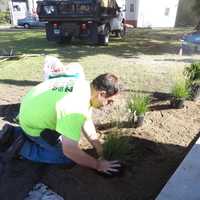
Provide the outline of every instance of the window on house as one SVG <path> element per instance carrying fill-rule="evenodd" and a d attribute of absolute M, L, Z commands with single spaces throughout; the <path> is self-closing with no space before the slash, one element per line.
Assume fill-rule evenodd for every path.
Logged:
<path fill-rule="evenodd" d="M 134 4 L 132 4 L 134 3 L 130 4 L 130 12 L 134 12 Z"/>
<path fill-rule="evenodd" d="M 165 16 L 169 16 L 170 10 L 170 8 L 165 8 L 165 13 L 164 14 Z"/>
<path fill-rule="evenodd" d="M 13 8 L 14 11 L 21 11 L 20 6 L 18 5 L 14 5 Z"/>

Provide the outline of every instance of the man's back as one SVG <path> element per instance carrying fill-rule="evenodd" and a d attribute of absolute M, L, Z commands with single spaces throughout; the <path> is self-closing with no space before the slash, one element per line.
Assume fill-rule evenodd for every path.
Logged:
<path fill-rule="evenodd" d="M 87 81 L 79 80 L 75 80 L 64 78 L 55 78 L 46 81 L 36 86 L 23 98 L 20 109 L 19 118 L 20 124 L 22 128 L 28 134 L 32 136 L 39 136 L 42 130 L 46 129 L 46 128 L 58 131 L 58 132 L 65 131 L 64 125 L 69 126 L 69 123 L 76 121 L 77 124 L 82 124 L 89 114 L 88 115 L 90 96 L 90 87 Z"/>

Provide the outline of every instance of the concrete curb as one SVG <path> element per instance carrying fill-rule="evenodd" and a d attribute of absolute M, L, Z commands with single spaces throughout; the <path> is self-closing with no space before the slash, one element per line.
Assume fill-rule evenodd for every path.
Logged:
<path fill-rule="evenodd" d="M 164 187 L 156 199 L 157 200 L 199 200 L 200 198 L 200 188 L 199 190 L 200 182 L 200 137 L 192 148 L 170 179 Z"/>

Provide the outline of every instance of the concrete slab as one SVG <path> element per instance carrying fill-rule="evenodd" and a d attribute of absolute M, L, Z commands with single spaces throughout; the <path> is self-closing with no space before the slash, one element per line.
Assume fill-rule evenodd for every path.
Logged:
<path fill-rule="evenodd" d="M 200 200 L 200 137 L 192 148 L 170 179 L 164 187 L 161 192 L 156 199 L 157 200 Z"/>

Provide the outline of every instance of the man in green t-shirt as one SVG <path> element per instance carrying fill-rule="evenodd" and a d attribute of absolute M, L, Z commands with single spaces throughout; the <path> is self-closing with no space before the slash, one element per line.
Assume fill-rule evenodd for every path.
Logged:
<path fill-rule="evenodd" d="M 97 160 L 81 150 L 78 144 L 81 132 L 82 131 L 91 144 L 96 148 L 98 154 L 101 155 L 102 149 L 101 143 L 99 142 L 94 124 L 91 116 L 92 108 L 100 108 L 110 103 L 118 92 L 118 82 L 117 77 L 111 74 L 102 74 L 96 78 L 90 83 L 82 79 L 78 80 L 72 79 L 68 79 L 65 77 L 60 77 L 47 80 L 31 89 L 28 93 L 22 100 L 19 115 L 19 119 L 20 127 L 14 129 L 15 135 L 19 135 L 23 133 L 28 139 L 26 139 L 19 152 L 21 156 L 32 161 L 50 163 L 63 163 L 68 164 L 74 162 L 80 165 L 95 169 L 95 170 L 107 173 L 118 170 L 115 168 L 121 165 L 116 161 Z"/>

